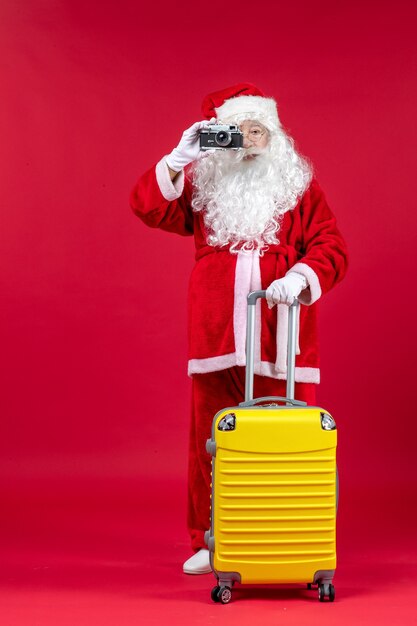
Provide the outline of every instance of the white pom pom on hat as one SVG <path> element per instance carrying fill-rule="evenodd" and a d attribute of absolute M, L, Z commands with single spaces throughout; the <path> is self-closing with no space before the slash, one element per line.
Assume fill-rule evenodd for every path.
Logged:
<path fill-rule="evenodd" d="M 270 131 L 277 130 L 280 126 L 278 115 L 276 102 L 273 98 L 265 97 L 264 93 L 254 85 L 250 83 L 241 83 L 236 85 L 210 94 L 205 97 L 202 104 L 202 111 L 206 119 L 210 119 L 214 116 L 219 120 L 226 122 L 237 118 L 240 122 L 246 119 L 251 119 L 259 121 Z"/>

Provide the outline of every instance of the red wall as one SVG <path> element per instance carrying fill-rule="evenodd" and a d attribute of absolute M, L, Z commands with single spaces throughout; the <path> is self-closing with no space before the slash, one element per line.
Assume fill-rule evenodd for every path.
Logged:
<path fill-rule="evenodd" d="M 137 176 L 175 146 L 183 129 L 201 117 L 200 102 L 206 93 L 240 81 L 252 81 L 278 100 L 280 117 L 303 153 L 310 157 L 350 248 L 350 268 L 345 281 L 321 301 L 322 380 L 318 398 L 337 418 L 340 440 L 340 465 L 346 489 L 375 490 L 416 481 L 415 448 L 417 425 L 414 392 L 416 373 L 415 276 L 416 208 L 414 186 L 416 86 L 415 13 L 412 2 L 259 2 L 256 9 L 235 0 L 220 8 L 185 3 L 99 2 L 38 0 L 22 4 L 4 0 L 0 6 L 1 85 L 0 111 L 1 195 L 0 251 L 1 255 L 1 473 L 9 490 L 35 493 L 56 479 L 64 489 L 87 480 L 185 479 L 190 384 L 186 374 L 186 295 L 188 275 L 193 265 L 193 241 L 146 229 L 128 208 L 128 196 Z"/>

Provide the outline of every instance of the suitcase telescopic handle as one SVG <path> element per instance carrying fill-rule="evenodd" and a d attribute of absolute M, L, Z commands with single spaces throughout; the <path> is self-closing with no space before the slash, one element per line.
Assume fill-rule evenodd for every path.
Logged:
<path fill-rule="evenodd" d="M 266 290 L 260 290 L 249 293 L 247 297 L 248 308 L 247 315 L 246 350 L 245 400 L 245 402 L 253 401 L 254 363 L 255 323 L 256 302 L 260 298 L 266 298 Z M 291 306 L 289 306 L 288 329 L 287 368 L 286 402 L 291 405 L 294 400 L 295 374 L 295 362 L 296 340 L 298 309 L 300 305 L 296 298 Z"/>

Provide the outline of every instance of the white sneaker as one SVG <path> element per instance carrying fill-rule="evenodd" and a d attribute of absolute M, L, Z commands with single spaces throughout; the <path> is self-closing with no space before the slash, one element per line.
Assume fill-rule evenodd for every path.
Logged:
<path fill-rule="evenodd" d="M 183 564 L 183 572 L 187 574 L 203 574 L 210 573 L 212 570 L 210 565 L 209 556 L 209 550 L 203 548 L 198 551 Z"/>

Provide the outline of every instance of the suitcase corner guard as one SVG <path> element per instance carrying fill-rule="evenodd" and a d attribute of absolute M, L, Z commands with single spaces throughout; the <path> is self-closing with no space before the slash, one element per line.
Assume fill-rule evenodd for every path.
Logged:
<path fill-rule="evenodd" d="M 216 456 L 216 443 L 214 440 L 210 439 L 209 438 L 206 442 L 206 449 L 207 453 L 214 457 Z"/>
<path fill-rule="evenodd" d="M 210 534 L 210 530 L 206 530 L 204 534 L 204 540 L 209 550 L 209 551 L 214 552 L 214 544 L 215 546 L 214 537 Z"/>

